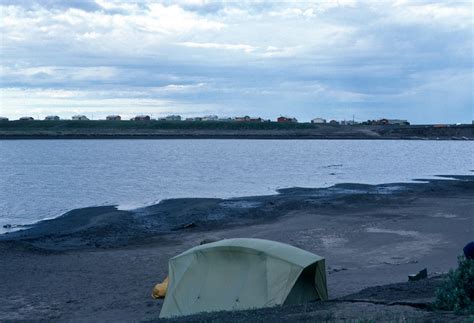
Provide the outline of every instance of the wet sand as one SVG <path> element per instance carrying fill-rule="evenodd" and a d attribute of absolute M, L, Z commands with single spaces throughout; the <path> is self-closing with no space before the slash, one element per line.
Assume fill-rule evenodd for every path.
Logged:
<path fill-rule="evenodd" d="M 356 318 L 376 319 L 406 317 L 429 319 L 437 318 L 456 319 L 448 313 L 433 313 L 424 308 L 433 299 L 435 287 L 441 280 L 434 278 L 428 281 L 424 289 L 414 283 L 406 284 L 407 276 L 426 267 L 431 276 L 436 276 L 453 268 L 464 244 L 474 238 L 474 176 L 461 176 L 454 180 L 434 180 L 424 183 L 377 185 L 344 184 L 322 189 L 288 188 L 273 196 L 249 197 L 230 199 L 178 199 L 164 201 L 157 205 L 132 211 L 119 211 L 114 207 L 102 207 L 74 210 L 56 219 L 42 222 L 29 229 L 0 236 L 0 319 L 119 320 L 156 320 L 163 302 L 150 299 L 152 286 L 166 276 L 168 259 L 210 237 L 226 238 L 251 237 L 275 240 L 291 244 L 325 257 L 327 266 L 330 302 L 277 309 L 197 316 L 193 320 L 254 320 L 270 318 L 290 321 L 297 320 Z M 400 291 L 395 298 L 389 299 L 395 289 Z M 392 283 L 402 284 L 391 288 Z"/>

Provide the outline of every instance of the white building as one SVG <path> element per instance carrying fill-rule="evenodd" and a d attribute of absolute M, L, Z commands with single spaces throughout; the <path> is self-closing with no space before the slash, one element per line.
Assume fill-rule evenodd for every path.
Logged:
<path fill-rule="evenodd" d="M 344 120 L 339 123 L 342 125 L 351 125 L 349 126 L 358 125 L 359 123 L 359 122 L 351 120 Z"/>
<path fill-rule="evenodd" d="M 326 123 L 326 119 L 322 118 L 318 118 L 320 117 L 316 118 L 315 118 L 311 120 L 311 123 L 318 124 L 324 124 Z"/>
<path fill-rule="evenodd" d="M 89 118 L 88 118 L 84 115 L 74 115 L 73 117 L 72 115 L 72 120 L 89 120 Z"/>
<path fill-rule="evenodd" d="M 43 119 L 46 120 L 60 120 L 59 116 L 51 115 L 49 116 L 47 116 Z"/>

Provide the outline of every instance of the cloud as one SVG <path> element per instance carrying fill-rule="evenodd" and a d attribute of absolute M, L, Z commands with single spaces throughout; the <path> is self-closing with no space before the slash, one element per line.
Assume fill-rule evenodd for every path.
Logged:
<path fill-rule="evenodd" d="M 470 2 L 432 1 L 399 1 L 393 2 L 328 0 L 283 2 L 185 0 L 181 1 L 115 0 L 80 1 L 38 0 L 4 0 L 1 5 L 2 15 L 0 22 L 2 64 L 0 72 L 1 115 L 16 116 L 50 109 L 67 114 L 72 109 L 97 110 L 96 115 L 110 112 L 129 114 L 141 111 L 149 113 L 175 110 L 180 113 L 250 114 L 270 118 L 280 114 L 293 114 L 300 119 L 308 120 L 316 115 L 347 118 L 355 114 L 362 118 L 387 116 L 408 118 L 415 122 L 469 122 L 472 117 L 472 8 Z"/>
<path fill-rule="evenodd" d="M 3 102 L 1 111 L 2 115 L 9 115 L 15 118 L 27 115 L 40 119 L 47 115 L 58 115 L 66 119 L 76 114 L 85 114 L 92 118 L 104 118 L 106 115 L 120 113 L 124 118 L 130 118 L 138 114 L 148 114 L 156 117 L 163 116 L 174 113 L 186 113 L 195 115 L 204 114 L 208 114 L 217 109 L 211 104 L 204 104 L 196 103 L 192 104 L 154 97 L 150 97 L 147 90 L 147 95 L 136 91 L 127 93 L 116 93 L 113 95 L 109 92 L 89 90 L 91 91 L 71 91 L 52 89 L 34 89 L 12 88 L 3 88 L 2 93 L 2 98 Z M 27 107 L 27 111 L 22 111 L 14 108 L 15 105 L 21 105 Z M 133 109 L 129 108 L 133 105 Z"/>
<path fill-rule="evenodd" d="M 393 5 L 394 13 L 391 17 L 391 20 L 396 23 L 401 24 L 431 25 L 439 28 L 441 23 L 441 27 L 460 29 L 472 28 L 472 3 L 466 1 L 452 4 L 448 2 L 444 3 L 437 3 L 401 2 L 396 3 Z"/>
<path fill-rule="evenodd" d="M 48 9 L 58 9 L 62 10 L 70 8 L 74 8 L 86 11 L 94 11 L 99 10 L 102 8 L 96 1 L 90 0 L 70 0 L 66 1 L 58 0 L 44 0 L 40 1 L 34 0 L 3 0 L 2 3 L 3 6 L 17 6 L 22 7 L 29 10 L 35 9 L 41 7 Z"/>
<path fill-rule="evenodd" d="M 210 43 L 206 43 L 186 42 L 177 43 L 177 45 L 193 48 L 217 49 L 230 50 L 240 50 L 249 53 L 255 51 L 257 48 L 253 46 L 245 44 L 232 44 Z"/>

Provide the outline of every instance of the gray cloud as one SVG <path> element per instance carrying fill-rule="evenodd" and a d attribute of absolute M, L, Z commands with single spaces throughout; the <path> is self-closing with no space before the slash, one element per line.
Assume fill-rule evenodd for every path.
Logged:
<path fill-rule="evenodd" d="M 306 120 L 317 115 L 342 119 L 356 114 L 358 118 L 397 117 L 410 119 L 415 122 L 469 122 L 472 117 L 472 12 L 468 4 L 447 2 L 384 4 L 349 1 L 316 1 L 308 3 L 203 2 L 193 1 L 155 3 L 146 1 L 132 2 L 106 0 L 96 1 L 2 1 L 5 18 L 0 24 L 3 37 L 1 83 L 3 102 L 0 114 L 10 116 L 27 114 L 41 106 L 97 106 L 102 102 L 104 112 L 116 107 L 118 113 L 133 113 L 135 104 L 161 114 L 174 108 L 181 113 L 247 114 L 274 117 L 280 114 L 291 114 Z M 31 94 L 30 100 L 20 100 L 26 93 Z M 166 102 L 167 111 L 163 112 L 162 102 Z"/>
<path fill-rule="evenodd" d="M 34 0 L 3 0 L 1 4 L 5 6 L 9 5 L 20 6 L 25 8 L 29 10 L 41 7 L 48 9 L 63 9 L 74 8 L 86 11 L 94 11 L 104 9 L 93 0 L 70 0 L 66 1 L 58 0 L 40 0 L 42 1 Z"/>

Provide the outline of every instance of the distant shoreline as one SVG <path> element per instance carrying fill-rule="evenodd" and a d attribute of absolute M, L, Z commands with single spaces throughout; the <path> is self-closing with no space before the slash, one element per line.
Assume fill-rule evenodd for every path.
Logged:
<path fill-rule="evenodd" d="M 71 136 L 67 135 L 51 136 L 0 136 L 0 140 L 6 140 L 10 141 L 19 140 L 207 140 L 211 139 L 222 140 L 300 140 L 406 140 L 411 141 L 415 140 L 430 141 L 473 141 L 474 138 L 463 139 L 453 138 L 427 138 L 423 137 L 419 138 L 413 137 L 388 138 L 384 137 L 377 138 L 369 137 L 333 137 L 315 136 L 311 137 L 307 136 L 302 137 L 296 136 L 191 136 L 193 135 L 186 136 L 146 135 L 113 135 L 109 136 L 103 135 L 77 135 Z"/>
<path fill-rule="evenodd" d="M 292 124 L 270 123 L 240 123 L 210 122 L 168 122 L 152 121 L 148 122 L 118 121 L 13 121 L 0 123 L 0 140 L 37 139 L 258 139 L 311 140 L 326 139 L 363 140 L 369 139 L 386 140 L 474 140 L 474 125 L 446 126 L 445 125 L 375 126 L 360 125 L 352 126 L 330 125 L 320 125 L 305 123 Z"/>

